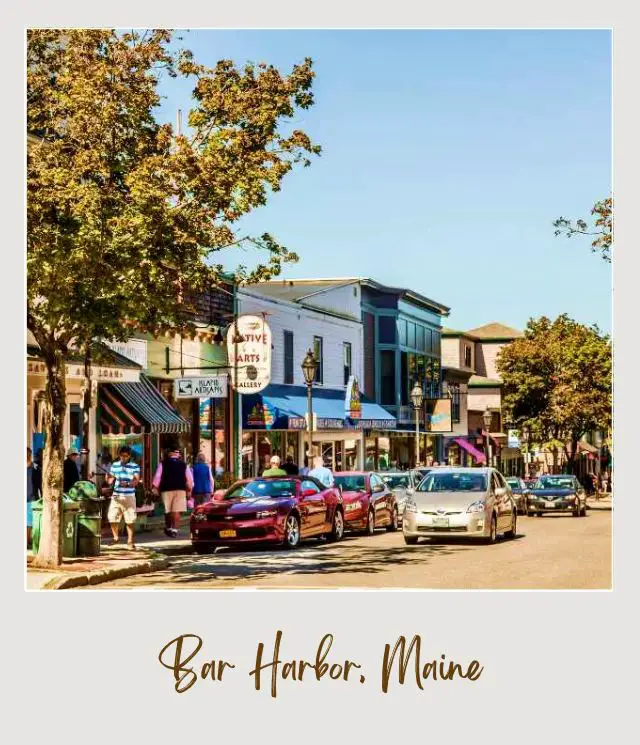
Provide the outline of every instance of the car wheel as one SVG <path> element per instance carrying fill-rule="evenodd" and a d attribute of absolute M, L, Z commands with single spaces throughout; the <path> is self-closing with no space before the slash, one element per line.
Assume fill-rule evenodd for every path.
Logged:
<path fill-rule="evenodd" d="M 517 534 L 517 516 L 515 511 L 512 517 L 511 528 L 505 532 L 505 538 L 510 539 L 514 539 Z"/>
<path fill-rule="evenodd" d="M 575 517 L 580 517 L 581 513 L 581 510 L 579 504 L 578 505 L 577 509 L 573 511 L 572 515 Z"/>
<path fill-rule="evenodd" d="M 387 527 L 388 532 L 394 532 L 398 530 L 399 524 L 399 518 L 398 509 L 396 505 L 393 510 L 391 523 Z"/>
<path fill-rule="evenodd" d="M 585 507 L 584 505 L 580 511 L 580 515 L 581 517 L 585 517 L 586 515 L 586 504 Z"/>
<path fill-rule="evenodd" d="M 418 538 L 416 537 L 404 536 L 404 540 L 407 545 L 416 545 L 418 542 Z"/>
<path fill-rule="evenodd" d="M 332 542 L 337 542 L 341 540 L 344 534 L 344 519 L 342 513 L 339 509 L 336 509 L 334 513 L 331 532 L 327 536 L 328 540 Z"/>
<path fill-rule="evenodd" d="M 375 531 L 375 515 L 373 510 L 369 510 L 367 518 L 367 523 L 365 529 L 365 534 L 369 536 L 373 535 Z"/>
<path fill-rule="evenodd" d="M 487 544 L 494 544 L 497 539 L 497 520 L 495 514 L 491 517 L 490 533 L 486 540 Z"/>
<path fill-rule="evenodd" d="M 536 515 L 538 517 L 542 517 L 543 515 L 543 513 L 541 512 L 537 512 Z"/>
<path fill-rule="evenodd" d="M 288 549 L 294 549 L 299 545 L 300 539 L 300 523 L 298 518 L 295 514 L 291 514 L 286 518 L 285 528 L 284 547 Z"/>

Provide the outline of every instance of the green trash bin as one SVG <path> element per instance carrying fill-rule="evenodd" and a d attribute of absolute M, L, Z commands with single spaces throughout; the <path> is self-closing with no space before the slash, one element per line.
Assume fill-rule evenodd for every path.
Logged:
<path fill-rule="evenodd" d="M 100 554 L 101 542 L 102 508 L 101 504 L 103 500 L 98 494 L 96 485 L 92 482 L 86 481 L 79 481 L 69 490 L 68 495 L 79 504 L 77 531 L 77 556 L 96 556 Z"/>
<path fill-rule="evenodd" d="M 63 557 L 71 558 L 76 556 L 78 513 L 79 507 L 78 503 L 71 499 L 67 495 L 63 495 L 62 537 L 63 543 Z M 32 549 L 34 554 L 38 553 L 41 534 L 43 500 L 37 500 L 32 504 L 33 515 L 32 538 Z"/>

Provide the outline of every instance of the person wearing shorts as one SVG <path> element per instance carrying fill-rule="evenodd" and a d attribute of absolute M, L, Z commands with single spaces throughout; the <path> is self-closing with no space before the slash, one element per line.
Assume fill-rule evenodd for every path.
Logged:
<path fill-rule="evenodd" d="M 113 538 L 113 546 L 119 543 L 120 522 L 124 519 L 127 532 L 127 545 L 129 549 L 135 549 L 136 493 L 136 487 L 140 478 L 140 466 L 131 461 L 131 448 L 124 446 L 119 449 L 120 459 L 112 464 L 110 472 L 106 477 L 106 482 L 113 485 L 113 493 L 108 511 L 108 520 L 111 526 Z"/>
<path fill-rule="evenodd" d="M 152 482 L 154 493 L 160 493 L 165 510 L 165 534 L 170 537 L 177 537 L 180 517 L 181 513 L 186 512 L 187 508 L 187 499 L 193 488 L 193 475 L 191 470 L 181 458 L 179 449 L 175 448 L 169 451 L 166 458 L 159 464 Z"/>

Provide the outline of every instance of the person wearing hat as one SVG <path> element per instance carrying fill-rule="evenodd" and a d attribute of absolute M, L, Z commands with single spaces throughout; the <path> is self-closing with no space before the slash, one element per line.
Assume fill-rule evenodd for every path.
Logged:
<path fill-rule="evenodd" d="M 280 466 L 281 461 L 279 455 L 273 455 L 270 459 L 270 467 L 264 470 L 262 476 L 267 478 L 272 477 L 286 476 L 287 472 Z"/>
<path fill-rule="evenodd" d="M 80 480 L 80 476 L 78 468 L 78 462 L 79 454 L 76 449 L 70 448 L 68 452 L 63 464 L 63 492 L 67 493 L 76 482 Z"/>

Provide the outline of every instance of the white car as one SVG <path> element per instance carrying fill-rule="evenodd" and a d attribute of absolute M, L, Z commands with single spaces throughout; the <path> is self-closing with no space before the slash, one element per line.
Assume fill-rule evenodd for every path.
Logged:
<path fill-rule="evenodd" d="M 501 533 L 507 538 L 515 538 L 517 528 L 517 509 L 510 489 L 500 473 L 492 468 L 441 467 L 432 471 L 425 477 L 406 502 L 403 518 L 403 533 L 406 544 L 415 545 L 420 538 L 451 536 L 482 539 L 493 544 Z"/>

